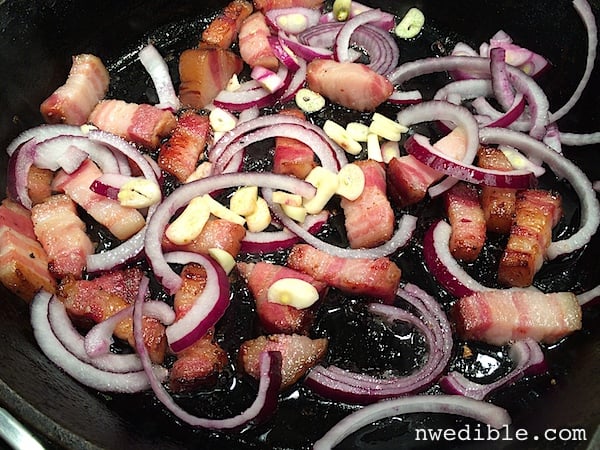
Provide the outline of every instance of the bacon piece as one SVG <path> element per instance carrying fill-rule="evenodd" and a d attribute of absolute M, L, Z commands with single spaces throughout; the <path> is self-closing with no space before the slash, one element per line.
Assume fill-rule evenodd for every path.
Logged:
<path fill-rule="evenodd" d="M 278 136 L 275 140 L 275 145 L 272 171 L 276 173 L 295 176 L 303 180 L 316 165 L 313 149 L 302 142 L 295 139 L 282 136 Z M 305 120 L 305 115 L 301 110 L 294 108 L 280 110 L 280 114 L 290 115 Z"/>
<path fill-rule="evenodd" d="M 169 377 L 169 383 L 172 390 L 179 392 L 210 384 L 215 381 L 215 377 L 228 365 L 228 358 L 226 353 L 214 340 L 214 328 L 211 328 L 208 333 L 193 344 L 177 354 L 177 358 L 172 367 Z M 185 316 L 205 288 L 207 275 L 203 267 L 193 262 L 184 266 L 181 275 L 183 282 L 181 286 L 174 296 L 174 308 L 177 319 Z"/>
<path fill-rule="evenodd" d="M 469 296 L 461 298 L 453 307 L 452 314 L 457 326 L 457 332 L 464 339 L 472 339 L 495 345 L 504 345 L 512 341 L 528 338 L 549 344 L 554 343 L 572 332 L 581 328 L 581 309 L 575 295 L 567 292 L 544 294 L 539 291 L 521 290 L 491 290 L 479 292 Z"/>
<path fill-rule="evenodd" d="M 389 162 L 387 167 L 388 191 L 391 201 L 399 207 L 405 207 L 419 202 L 426 196 L 428 188 L 435 182 L 439 180 L 443 177 L 442 173 L 422 163 L 411 155 L 406 155 L 398 158 L 394 158 Z M 435 148 L 443 153 L 456 159 L 462 159 L 466 150 L 466 136 L 462 128 L 457 127 L 440 139 L 434 145 Z"/>
<path fill-rule="evenodd" d="M 193 108 L 201 109 L 210 104 L 220 91 L 224 89 L 233 75 L 240 73 L 243 67 L 243 60 L 229 49 L 204 47 L 188 49 L 181 54 L 179 62 L 180 85 L 179 92 L 180 99 L 183 104 Z"/>
<path fill-rule="evenodd" d="M 262 351 L 280 351 L 282 356 L 282 383 L 279 390 L 283 390 L 295 383 L 325 356 L 327 350 L 328 342 L 326 338 L 314 339 L 301 335 L 276 334 L 268 336 L 260 336 L 254 339 L 246 341 L 240 345 L 239 358 L 245 372 L 257 380 L 260 376 L 259 363 L 259 357 Z"/>
<path fill-rule="evenodd" d="M 372 160 L 364 160 L 355 162 L 365 174 L 365 183 L 364 190 L 358 198 L 352 201 L 342 198 L 341 205 L 344 211 L 347 237 L 352 248 L 371 248 L 379 245 L 390 239 L 394 230 L 394 213 L 386 194 L 386 176 L 384 167 L 379 162 Z"/>
<path fill-rule="evenodd" d="M 207 44 L 225 49 L 229 48 L 236 39 L 242 23 L 253 11 L 253 4 L 245 0 L 233 0 L 224 8 L 222 13 L 214 19 L 202 33 L 202 41 Z"/>
<path fill-rule="evenodd" d="M 139 268 L 133 268 L 108 272 L 92 280 L 76 280 L 72 277 L 65 277 L 61 282 L 58 288 L 58 296 L 65 306 L 69 315 L 78 326 L 87 327 L 104 320 L 132 304 L 139 290 L 139 284 L 143 274 Z M 167 343 L 164 326 L 156 319 L 144 315 L 143 320 L 143 339 L 153 362 L 159 364 L 163 362 L 166 353 Z M 114 334 L 117 338 L 127 341 L 129 345 L 135 348 L 135 341 L 133 335 L 133 322 L 131 317 L 122 321 L 115 327 Z"/>
<path fill-rule="evenodd" d="M 238 40 L 241 58 L 251 67 L 260 66 L 264 67 L 276 72 L 279 66 L 279 61 L 275 55 L 268 39 L 271 34 L 269 27 L 266 22 L 266 18 L 262 12 L 256 11 L 244 20 L 240 29 Z"/>
<path fill-rule="evenodd" d="M 32 165 L 28 174 L 28 193 L 33 205 L 40 203 L 52 195 L 52 190 L 51 186 L 54 175 L 54 171 L 47 169 L 42 169 Z"/>
<path fill-rule="evenodd" d="M 446 212 L 452 228 L 449 246 L 452 254 L 454 258 L 468 262 L 476 260 L 482 249 L 486 239 L 486 225 L 483 210 L 479 201 L 479 194 L 477 189 L 474 185 L 460 181 L 447 191 L 444 196 Z"/>
<path fill-rule="evenodd" d="M 532 190 L 519 191 L 516 196 L 515 215 L 506 247 L 499 264 L 498 271 L 498 281 L 505 285 L 519 287 L 531 286 L 535 275 L 542 265 L 546 255 L 546 251 L 551 241 L 552 228 L 558 223 L 562 215 L 561 198 L 548 190 Z"/>
<path fill-rule="evenodd" d="M 516 194 L 516 189 L 493 187 L 482 185 L 480 198 L 486 221 L 486 226 L 489 231 L 504 234 L 509 234 L 512 223 L 515 210 Z M 477 156 L 477 165 L 482 168 L 506 171 L 513 169 L 508 159 L 501 150 L 491 147 L 480 147 Z"/>
<path fill-rule="evenodd" d="M 101 60 L 96 56 L 89 54 L 81 54 L 73 57 L 71 69 L 66 82 L 50 95 L 40 106 L 40 111 L 47 123 L 62 123 L 74 125 L 81 125 L 85 124 L 90 114 L 99 101 L 104 98 L 108 90 L 110 78 L 107 70 Z"/>
<path fill-rule="evenodd" d="M 43 289 L 51 293 L 56 291 L 56 282 L 48 270 L 48 257 L 41 245 L 36 239 L 34 232 L 29 210 L 12 201 L 5 199 L 0 206 L 0 282 L 8 289 L 24 300 L 28 302 L 34 297 L 38 290 Z"/>
<path fill-rule="evenodd" d="M 45 201 L 32 207 L 31 213 L 35 234 L 48 255 L 50 262 L 48 267 L 51 273 L 57 278 L 62 278 L 67 275 L 71 275 L 76 278 L 81 278 L 85 269 L 87 256 L 94 252 L 94 247 L 89 237 L 86 233 L 86 225 L 77 214 L 75 203 L 66 195 L 59 194 L 50 197 Z"/>
<path fill-rule="evenodd" d="M 168 140 L 161 145 L 157 161 L 160 168 L 166 172 L 174 176 L 181 182 L 185 182 L 194 171 L 197 165 L 199 159 L 206 146 L 210 131 L 210 124 L 208 116 L 199 114 L 191 110 L 186 111 L 178 118 L 176 127 Z"/>
<path fill-rule="evenodd" d="M 310 89 L 323 95 L 333 102 L 348 108 L 360 111 L 372 111 L 390 96 L 394 88 L 388 79 L 372 70 L 364 64 L 348 62 L 338 62 L 333 60 L 315 59 L 308 64 L 306 80 Z"/>
<path fill-rule="evenodd" d="M 176 125 L 176 119 L 172 112 L 146 104 L 129 103 L 122 100 L 111 99 L 104 100 L 97 104 L 89 117 L 89 122 L 102 130 L 110 132 L 149 149 L 156 149 L 159 145 L 161 139 L 169 135 Z"/>
<path fill-rule="evenodd" d="M 422 163 L 411 155 L 404 155 L 404 156 L 392 158 L 388 163 L 386 172 L 387 176 L 387 191 L 392 202 L 400 208 L 417 203 L 426 197 L 427 190 L 432 183 L 441 178 L 441 174 L 437 171 Z"/>
<path fill-rule="evenodd" d="M 316 9 L 321 7 L 325 0 L 253 0 L 255 8 L 264 12 L 272 9 L 276 9 L 292 7 L 304 7 Z"/>
<path fill-rule="evenodd" d="M 165 252 L 180 250 L 203 254 L 208 254 L 209 248 L 218 248 L 226 251 L 235 257 L 240 251 L 242 241 L 246 234 L 246 230 L 243 226 L 224 219 L 212 218 L 205 225 L 201 233 L 188 244 L 182 245 L 173 244 L 166 236 L 163 236 L 162 246 Z"/>
<path fill-rule="evenodd" d="M 314 319 L 314 308 L 298 309 L 290 306 L 268 301 L 267 294 L 269 287 L 276 281 L 283 278 L 297 278 L 312 284 L 321 295 L 327 287 L 325 283 L 317 281 L 309 275 L 286 267 L 265 262 L 256 263 L 238 263 L 237 266 L 255 300 L 258 317 L 262 326 L 267 333 L 306 334 Z"/>
<path fill-rule="evenodd" d="M 52 187 L 58 192 L 64 192 L 74 201 L 87 211 L 96 221 L 108 228 L 115 237 L 122 240 L 129 238 L 144 226 L 145 220 L 141 213 L 135 209 L 121 206 L 119 202 L 96 193 L 90 189 L 91 183 L 102 175 L 102 171 L 97 167 L 95 163 L 88 159 L 72 174 L 67 174 L 61 170 L 56 174 Z"/>
<path fill-rule="evenodd" d="M 316 280 L 324 282 L 349 294 L 356 295 L 364 295 L 381 299 L 388 303 L 393 301 L 401 276 L 401 270 L 393 261 L 385 257 L 375 259 L 359 258 L 343 258 L 331 255 L 306 244 L 297 244 L 292 249 L 287 260 L 287 266 L 310 275 Z"/>

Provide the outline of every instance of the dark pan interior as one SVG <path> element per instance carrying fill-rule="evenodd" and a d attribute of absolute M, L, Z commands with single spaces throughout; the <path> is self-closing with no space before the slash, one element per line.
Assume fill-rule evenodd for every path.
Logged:
<path fill-rule="evenodd" d="M 157 407 L 150 395 L 127 397 L 100 395 L 83 387 L 64 374 L 41 354 L 36 345 L 29 323 L 27 305 L 0 287 L 0 403 L 36 433 L 49 448 L 237 448 L 305 448 L 348 412 L 343 407 L 314 400 L 286 401 L 274 421 L 268 426 L 238 435 L 225 435 L 203 431 L 194 431 L 178 424 Z M 9 0 L 0 3 L 0 148 L 4 148 L 21 131 L 40 123 L 38 104 L 66 78 L 72 55 L 83 52 L 95 53 L 114 67 L 126 66 L 130 52 L 151 36 L 165 48 L 178 49 L 192 44 L 202 22 L 188 19 L 210 16 L 227 2 L 221 1 L 139 0 L 124 2 L 118 0 L 62 1 L 43 2 L 39 1 Z M 430 37 L 443 46 L 462 39 L 475 46 L 500 29 L 504 29 L 521 45 L 538 50 L 551 60 L 553 67 L 539 80 L 543 87 L 547 87 L 553 109 L 559 107 L 573 91 L 584 68 L 586 41 L 582 25 L 568 0 L 544 0 L 533 2 L 479 0 L 423 1 L 409 2 L 372 1 L 367 3 L 402 15 L 410 6 L 419 6 L 426 15 Z M 522 428 L 539 435 L 549 428 L 585 428 L 587 442 L 552 442 L 528 443 L 528 448 L 598 448 L 599 438 L 591 442 L 600 421 L 600 334 L 597 326 L 598 306 L 585 312 L 583 330 L 549 351 L 550 373 L 539 379 L 524 382 L 495 396 L 495 403 L 507 407 L 512 416 L 515 429 Z M 381 427 L 370 427 L 346 440 L 339 448 L 415 448 L 405 435 L 408 428 L 419 423 L 428 426 L 458 426 L 462 424 L 447 418 L 418 416 L 412 420 L 387 422 Z M 555 264 L 546 274 L 547 284 L 557 283 L 581 291 L 592 287 L 600 281 L 597 259 L 600 254 L 600 238 L 596 238 L 579 258 Z M 575 110 L 559 124 L 564 131 L 595 131 L 600 129 L 600 73 L 596 68 L 593 80 Z M 565 151 L 594 180 L 600 179 L 600 158 L 597 146 Z M 7 158 L 3 150 L 0 157 L 0 181 L 5 191 Z M 494 448 L 519 448 L 514 441 L 488 443 Z M 137 97 L 145 95 L 143 88 L 134 93 L 126 89 L 113 93 Z M 460 448 L 480 448 L 481 442 L 463 443 Z M 600 15 L 600 1 L 592 1 L 595 13 Z M 414 279 L 428 289 L 431 280 Z M 412 59 L 409 48 L 400 58 Z"/>

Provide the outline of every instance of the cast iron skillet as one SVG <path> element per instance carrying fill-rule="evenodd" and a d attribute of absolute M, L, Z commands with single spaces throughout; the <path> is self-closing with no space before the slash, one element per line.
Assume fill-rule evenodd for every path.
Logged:
<path fill-rule="evenodd" d="M 237 436 L 192 430 L 175 422 L 147 395 L 125 397 L 97 394 L 73 381 L 45 358 L 36 346 L 29 323 L 27 306 L 2 287 L 0 291 L 0 403 L 38 435 L 48 448 L 307 448 L 348 411 L 342 406 L 321 401 L 301 390 L 300 400 L 286 399 L 271 423 Z M 126 67 L 131 61 L 131 51 L 151 37 L 161 49 L 169 49 L 171 56 L 195 43 L 202 21 L 189 20 L 213 15 L 226 1 L 151 0 L 147 1 L 93 0 L 85 1 L 0 1 L 0 146 L 2 150 L 20 131 L 40 123 L 39 103 L 66 79 L 72 54 L 94 52 L 113 68 Z M 554 67 L 539 80 L 547 89 L 554 110 L 569 97 L 583 71 L 586 42 L 581 23 L 567 0 L 547 0 L 532 2 L 503 2 L 496 0 L 455 0 L 451 2 L 428 0 L 402 3 L 374 1 L 368 3 L 401 15 L 411 6 L 419 6 L 427 16 L 426 46 L 419 50 L 437 54 L 460 38 L 476 46 L 502 27 L 523 46 L 537 49 L 551 60 Z M 523 446 L 511 441 L 485 443 L 493 448 L 598 448 L 597 428 L 600 421 L 600 344 L 596 308 L 585 310 L 583 330 L 549 351 L 550 373 L 521 383 L 494 396 L 494 402 L 509 409 L 516 429 L 525 427 L 532 436 L 549 428 L 584 428 L 587 442 L 529 441 Z M 416 415 L 399 420 L 387 421 L 381 426 L 369 427 L 346 440 L 339 448 L 415 448 L 413 427 L 464 427 L 475 423 L 446 417 Z M 581 292 L 599 282 L 597 260 L 600 240 L 597 236 L 585 252 L 545 270 L 540 276 L 542 284 L 556 289 L 567 288 Z M 600 129 L 599 70 L 574 111 L 559 123 L 563 131 L 594 131 Z M 593 179 L 600 179 L 598 148 L 591 147 L 565 151 Z M 113 95 L 137 100 L 151 94 L 151 87 L 123 84 L 113 88 Z M 437 288 L 419 267 L 404 263 L 404 274 L 434 294 Z M 4 193 L 7 158 L 1 150 L 0 175 Z M 461 447 L 480 448 L 481 442 L 462 443 Z M 408 47 L 401 58 L 408 60 L 413 57 Z M 426 442 L 418 448 L 441 448 Z M 598 16 L 600 2 L 591 2 Z M 576 221 L 576 209 L 571 212 L 571 220 Z"/>

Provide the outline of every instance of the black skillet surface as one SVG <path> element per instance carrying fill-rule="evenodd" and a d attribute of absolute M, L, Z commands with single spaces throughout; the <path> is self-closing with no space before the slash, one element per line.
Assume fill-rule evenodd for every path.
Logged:
<path fill-rule="evenodd" d="M 126 396 L 100 395 L 79 385 L 47 360 L 38 350 L 29 325 L 27 306 L 0 287 L 0 403 L 37 434 L 49 448 L 161 448 L 222 448 L 307 448 L 348 412 L 347 407 L 322 401 L 303 389 L 284 395 L 277 416 L 267 424 L 237 435 L 190 430 L 167 415 L 150 395 Z M 215 14 L 225 1 L 88 1 L 84 3 L 73 1 L 36 2 L 19 0 L 0 2 L 0 145 L 2 149 L 21 131 L 40 123 L 38 106 L 67 76 L 71 55 L 83 52 L 97 53 L 114 71 L 111 95 L 133 101 L 153 101 L 151 84 L 126 81 L 136 74 L 144 75 L 132 52 L 150 37 L 169 58 L 195 43 L 204 22 L 197 20 Z M 442 445 L 430 442 L 414 442 L 415 428 L 477 429 L 477 423 L 451 417 L 417 415 L 383 422 L 383 426 L 370 426 L 344 441 L 340 448 L 390 449 L 395 448 L 558 448 L 571 449 L 600 448 L 597 430 L 600 419 L 600 334 L 597 327 L 597 306 L 584 312 L 584 330 L 547 352 L 550 365 L 549 373 L 523 382 L 492 397 L 495 403 L 508 408 L 514 422 L 510 432 L 497 441 L 456 441 Z M 549 94 L 552 107 L 556 109 L 569 97 L 583 71 L 586 43 L 582 25 L 568 0 L 548 0 L 532 2 L 466 0 L 449 2 L 428 0 L 395 4 L 377 0 L 369 3 L 401 15 L 411 6 L 419 6 L 427 17 L 427 28 L 416 45 L 402 45 L 402 60 L 443 53 L 459 38 L 475 46 L 503 28 L 520 44 L 539 51 L 549 58 L 553 66 L 539 81 Z M 540 287 L 580 292 L 600 282 L 597 260 L 600 240 L 597 236 L 585 252 L 545 268 L 537 279 Z M 562 131 L 594 131 L 600 129 L 598 69 L 583 98 L 571 114 L 560 122 Z M 227 416 L 227 403 L 239 406 L 252 397 L 252 386 L 243 379 L 234 392 L 217 392 L 204 398 L 188 399 L 185 404 L 206 415 L 215 410 Z M 398 260 L 407 279 L 438 295 L 439 300 L 447 303 L 451 298 L 439 291 L 417 261 L 420 248 L 416 244 L 404 252 Z M 565 151 L 593 179 L 600 179 L 598 146 Z M 469 366 L 457 355 L 451 363 L 476 376 L 491 378 L 506 369 L 505 365 Z M 342 359 L 354 356 L 343 344 L 349 331 L 332 341 L 334 358 Z M 327 333 L 351 319 L 321 319 L 315 333 Z M 577 222 L 577 206 L 570 206 L 559 232 L 567 233 Z M 363 337 L 389 344 L 377 326 L 367 322 Z M 409 352 L 410 345 L 397 344 L 396 352 L 408 370 L 415 356 Z M 363 355 L 369 349 L 363 346 L 354 359 L 360 363 L 391 364 L 392 358 L 371 361 Z M 564 430 L 561 437 L 585 437 L 585 440 L 544 439 L 546 429 Z M 365 319 L 350 301 L 343 310 L 355 323 Z M 524 442 L 515 441 L 513 432 L 525 428 L 531 438 Z M 7 157 L 0 156 L 0 177 L 4 192 Z M 240 330 L 240 323 L 232 318 L 223 325 L 224 330 Z M 565 198 L 574 200 L 568 188 L 559 186 Z M 481 354 L 495 355 L 490 349 L 479 347 Z M 599 14 L 600 2 L 592 1 L 595 13 Z"/>

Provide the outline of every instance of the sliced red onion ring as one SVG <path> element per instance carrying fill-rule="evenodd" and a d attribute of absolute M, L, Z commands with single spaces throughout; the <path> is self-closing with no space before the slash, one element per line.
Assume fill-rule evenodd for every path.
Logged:
<path fill-rule="evenodd" d="M 479 142 L 478 131 L 479 127 L 473 115 L 464 107 L 456 105 L 443 101 L 434 100 L 409 106 L 398 113 L 397 118 L 398 123 L 408 127 L 417 123 L 432 121 L 449 121 L 460 127 L 465 131 L 466 139 L 466 150 L 462 161 L 468 164 L 472 163 L 476 156 L 479 146 Z M 448 178 L 429 189 L 429 195 L 432 197 L 439 195 L 457 183 L 459 179 L 453 178 Z"/>
<path fill-rule="evenodd" d="M 9 197 L 14 201 L 19 203 L 27 209 L 31 209 L 32 205 L 32 201 L 29 195 L 28 184 L 28 179 L 29 173 L 34 161 L 36 153 L 36 141 L 31 139 L 15 150 L 10 157 L 8 163 L 8 168 L 7 191 Z"/>
<path fill-rule="evenodd" d="M 278 36 L 269 36 L 268 40 L 273 51 L 278 60 L 289 70 L 295 71 L 299 69 L 298 59 L 295 55 L 291 49 L 287 48 L 287 46 L 282 38 Z M 251 73 L 251 78 L 256 79 L 252 74 L 259 66 L 255 66 Z"/>
<path fill-rule="evenodd" d="M 419 330 L 426 338 L 429 353 L 426 363 L 412 374 L 405 376 L 391 376 L 383 378 L 352 372 L 333 366 L 316 366 L 309 373 L 305 381 L 308 386 L 324 397 L 345 402 L 367 404 L 383 399 L 392 398 L 422 391 L 432 384 L 440 377 L 449 361 L 453 344 L 451 328 L 445 314 L 435 299 L 415 285 L 407 284 L 404 289 L 399 289 L 397 294 L 417 309 L 421 319 L 403 310 L 393 306 L 374 303 L 368 306 L 370 312 L 379 316 L 388 322 L 407 321 Z"/>
<path fill-rule="evenodd" d="M 146 44 L 139 52 L 138 56 L 140 61 L 150 76 L 154 85 L 158 96 L 159 102 L 156 106 L 162 109 L 169 109 L 175 111 L 179 109 L 180 105 L 179 99 L 173 85 L 168 66 L 163 58 L 155 46 L 151 44 Z"/>
<path fill-rule="evenodd" d="M 206 284 L 201 294 L 195 300 L 193 305 L 185 315 L 177 320 L 166 328 L 166 335 L 171 349 L 175 354 L 190 346 L 207 333 L 210 328 L 214 326 L 226 311 L 230 303 L 229 292 L 229 282 L 226 274 L 221 266 L 211 258 L 202 255 L 189 252 L 173 252 L 165 255 L 166 263 L 187 264 L 192 262 L 202 266 L 205 270 L 207 275 Z"/>
<path fill-rule="evenodd" d="M 112 199 L 117 199 L 120 188 L 135 177 L 112 173 L 104 174 L 99 177 L 90 185 L 90 189 L 94 192 Z"/>
<path fill-rule="evenodd" d="M 448 56 L 436 58 L 427 58 L 405 63 L 386 76 L 394 85 L 399 85 L 415 77 L 436 72 L 460 70 L 480 72 L 490 78 L 490 60 L 487 58 L 467 56 Z M 522 93 L 527 100 L 531 118 L 530 134 L 534 137 L 541 139 L 545 133 L 545 128 L 548 123 L 548 112 L 549 104 L 546 95 L 537 83 L 530 77 L 520 70 L 511 66 L 506 66 L 507 74 L 515 90 Z"/>
<path fill-rule="evenodd" d="M 342 248 L 328 243 L 315 236 L 305 229 L 284 213 L 280 205 L 270 202 L 270 196 L 263 190 L 266 199 L 271 209 L 285 227 L 305 242 L 322 251 L 324 251 L 332 255 L 344 258 L 376 258 L 390 255 L 400 248 L 404 247 L 410 240 L 416 227 L 417 217 L 405 213 L 399 220 L 396 230 L 390 239 L 385 243 L 377 247 L 371 248 L 360 248 L 356 249 L 348 248 Z"/>
<path fill-rule="evenodd" d="M 598 298 L 600 298 L 600 285 L 599 285 L 595 287 L 578 295 L 577 294 L 578 303 L 582 306 L 592 302 L 593 301 Z"/>
<path fill-rule="evenodd" d="M 576 133 L 560 132 L 560 141 L 563 145 L 572 146 L 579 146 L 599 144 L 600 142 L 600 132 L 586 133 Z"/>
<path fill-rule="evenodd" d="M 281 385 L 281 352 L 263 352 L 260 356 L 260 378 L 257 395 L 251 406 L 238 415 L 224 419 L 208 419 L 195 416 L 182 409 L 174 400 L 161 383 L 160 379 L 155 376 L 148 353 L 143 341 L 142 316 L 143 294 L 138 296 L 135 303 L 133 321 L 134 335 L 138 352 L 154 393 L 160 402 L 177 417 L 186 423 L 194 427 L 223 430 L 228 429 L 238 429 L 247 424 L 263 420 L 274 412 L 277 406 L 278 393 Z"/>
<path fill-rule="evenodd" d="M 109 353 L 111 344 L 114 342 L 113 335 L 115 327 L 122 321 L 133 316 L 133 304 L 123 309 L 95 325 L 86 334 L 84 340 L 84 345 L 87 355 L 94 358 Z M 167 304 L 161 301 L 150 301 L 144 302 L 143 310 L 144 316 L 155 318 L 159 320 L 165 325 L 169 325 L 173 323 L 175 319 L 175 314 L 172 308 Z"/>
<path fill-rule="evenodd" d="M 62 303 L 48 292 L 40 291 L 33 299 L 31 305 L 31 322 L 36 340 L 42 351 L 50 360 L 83 385 L 100 391 L 126 393 L 131 393 L 146 390 L 149 386 L 149 381 L 145 371 L 133 368 L 129 370 L 121 372 L 109 369 L 104 370 L 92 365 L 92 361 L 101 360 L 106 357 L 92 358 L 85 358 L 85 350 L 83 346 L 83 337 L 73 328 Z M 149 364 L 147 368 L 155 380 L 164 380 L 168 374 L 166 369 Z M 75 347 L 79 347 L 76 353 L 66 348 L 65 343 L 60 340 L 57 335 L 59 331 L 71 334 L 72 338 L 80 339 L 69 342 Z M 119 357 L 126 358 L 129 362 L 133 356 L 140 362 L 136 355 L 104 355 L 108 357 Z M 109 365 L 116 365 L 117 363 L 109 360 Z M 57 315 L 50 319 L 51 312 Z M 81 352 L 84 356 L 80 360 Z"/>
<path fill-rule="evenodd" d="M 162 251 L 162 236 L 173 215 L 195 197 L 227 188 L 239 186 L 256 186 L 288 191 L 310 199 L 315 194 L 315 188 L 311 184 L 293 177 L 269 173 L 231 173 L 202 179 L 180 186 L 158 206 L 152 217 L 148 220 L 145 236 L 145 251 L 154 273 L 169 293 L 174 294 L 181 284 L 181 277 L 171 269 L 166 260 Z"/>
<path fill-rule="evenodd" d="M 394 92 L 388 97 L 387 102 L 398 105 L 406 105 L 419 103 L 423 100 L 421 92 L 417 90 L 409 91 L 400 91 L 394 90 Z"/>
<path fill-rule="evenodd" d="M 382 419 L 403 414 L 418 413 L 443 413 L 469 417 L 487 424 L 498 429 L 510 424 L 511 420 L 506 410 L 490 403 L 471 399 L 461 396 L 439 395 L 420 395 L 409 397 L 384 401 L 365 407 L 352 413 L 339 422 L 314 444 L 313 450 L 327 450 L 332 449 L 350 435 L 361 428 Z"/>
<path fill-rule="evenodd" d="M 505 144 L 514 147 L 531 158 L 545 162 L 558 177 L 566 179 L 579 197 L 581 209 L 580 229 L 568 238 L 552 242 L 547 249 L 547 257 L 551 260 L 579 249 L 588 243 L 597 230 L 600 223 L 600 206 L 591 182 L 582 170 L 570 161 L 542 143 L 523 133 L 501 128 L 485 128 L 480 130 L 480 137 L 482 144 Z"/>
<path fill-rule="evenodd" d="M 86 272 L 93 273 L 101 272 L 117 268 L 137 259 L 143 252 L 144 242 L 146 227 L 144 227 L 133 236 L 116 247 L 106 251 L 86 256 Z M 149 208 L 155 208 L 155 205 Z"/>
<path fill-rule="evenodd" d="M 449 248 L 449 243 L 451 231 L 451 226 L 443 220 L 440 220 L 428 229 L 425 234 L 423 244 L 423 256 L 427 267 L 439 284 L 443 286 L 449 293 L 458 298 L 469 295 L 479 291 L 490 290 L 490 288 L 482 285 L 470 276 L 460 265 L 452 255 Z"/>
<path fill-rule="evenodd" d="M 6 150 L 9 156 L 12 155 L 17 148 L 33 138 L 38 142 L 42 142 L 49 139 L 59 136 L 67 135 L 74 136 L 82 136 L 85 134 L 79 126 L 59 124 L 44 124 L 29 129 L 22 132 L 8 145 Z"/>
<path fill-rule="evenodd" d="M 278 231 L 247 232 L 241 243 L 240 251 L 246 253 L 269 253 L 288 248 L 301 240 L 298 236 L 286 229 Z M 313 215 L 308 215 L 306 219 L 301 226 L 306 229 L 309 233 L 314 234 L 322 227 L 329 217 L 329 213 L 324 209 L 321 213 Z"/>
<path fill-rule="evenodd" d="M 298 59 L 298 68 L 293 74 L 287 86 L 280 94 L 279 102 L 286 103 L 292 100 L 295 96 L 299 89 L 303 87 L 305 83 L 307 71 L 307 65 L 306 61 L 302 59 Z"/>
<path fill-rule="evenodd" d="M 283 35 L 281 32 L 279 38 L 291 51 L 299 57 L 309 62 L 315 59 L 333 59 L 334 55 L 332 50 L 322 47 L 318 47 L 304 44 L 292 37 Z"/>
<path fill-rule="evenodd" d="M 247 133 L 259 129 L 276 125 L 290 124 L 295 126 L 295 135 L 303 131 L 296 127 L 301 127 L 308 131 L 299 139 L 307 143 L 313 149 L 321 161 L 321 165 L 329 169 L 337 172 L 343 165 L 347 164 L 347 158 L 344 151 L 323 132 L 322 128 L 305 121 L 289 115 L 278 114 L 280 115 L 261 116 L 240 124 L 232 130 L 224 135 L 209 151 L 209 160 L 214 163 L 223 158 L 226 162 L 234 154 L 239 152 L 248 142 L 242 139 Z M 222 156 L 225 152 L 229 152 L 230 156 L 226 157 Z M 313 138 L 307 142 L 308 137 Z M 218 169 L 214 172 L 219 173 Z"/>
<path fill-rule="evenodd" d="M 583 21 L 587 32 L 588 48 L 585 71 L 572 95 L 562 107 L 556 111 L 550 114 L 549 121 L 554 122 L 565 116 L 573 107 L 577 103 L 589 81 L 591 77 L 595 63 L 598 41 L 596 21 L 594 13 L 586 0 L 573 0 L 573 5 Z"/>
<path fill-rule="evenodd" d="M 521 93 L 517 93 L 514 97 L 514 103 L 503 113 L 494 109 L 486 100 L 484 104 L 484 99 L 476 99 L 473 101 L 473 105 L 477 111 L 490 117 L 490 121 L 482 123 L 481 126 L 494 127 L 509 128 L 521 131 L 527 131 L 529 128 L 529 124 L 524 121 L 518 119 L 524 114 L 526 107 L 525 97 Z M 485 111 L 482 107 L 486 107 Z"/>
<path fill-rule="evenodd" d="M 72 173 L 90 156 L 88 152 L 84 151 L 80 146 L 91 143 L 86 137 L 78 137 L 61 135 L 38 143 L 36 149 L 36 153 L 34 163 L 37 167 L 54 171 L 62 168 L 67 173 Z M 91 158 L 98 164 L 102 170 L 109 170 L 118 171 L 118 165 L 111 151 L 100 145 L 96 145 L 104 151 L 107 158 Z M 111 157 L 112 161 L 108 162 Z"/>
<path fill-rule="evenodd" d="M 376 72 L 385 75 L 394 69 L 398 65 L 399 51 L 397 43 L 389 33 L 371 24 L 362 24 L 354 29 L 345 48 L 340 50 L 343 61 L 355 61 L 357 56 L 350 45 L 363 49 L 370 59 L 367 66 Z M 305 31 L 298 36 L 300 42 L 306 45 L 327 49 L 334 48 L 334 54 L 339 61 L 337 40 L 339 33 L 347 22 L 336 22 L 334 23 L 322 23 Z M 344 47 L 341 42 L 339 48 Z"/>
<path fill-rule="evenodd" d="M 506 71 L 506 51 L 502 48 L 499 47 L 490 49 L 490 70 L 492 81 L 492 86 L 495 97 L 504 110 L 508 110 L 514 101 L 514 93 Z"/>
<path fill-rule="evenodd" d="M 510 372 L 496 381 L 488 384 L 482 384 L 469 380 L 459 372 L 453 371 L 442 377 L 439 382 L 441 388 L 445 393 L 460 395 L 478 400 L 483 400 L 491 393 L 502 387 L 512 384 L 527 375 L 538 374 L 546 370 L 546 364 L 544 355 L 542 350 L 538 343 L 531 339 L 526 339 L 515 342 L 511 345 L 509 351 L 509 356 L 514 366 Z"/>
<path fill-rule="evenodd" d="M 465 164 L 440 152 L 431 145 L 428 138 L 419 134 L 415 134 L 405 142 L 404 147 L 408 153 L 412 155 L 420 161 L 434 169 L 444 173 L 455 178 L 475 184 L 482 184 L 488 186 L 519 189 L 527 189 L 535 186 L 536 182 L 535 174 L 528 170 L 520 170 L 504 171 L 480 168 L 470 164 Z"/>

